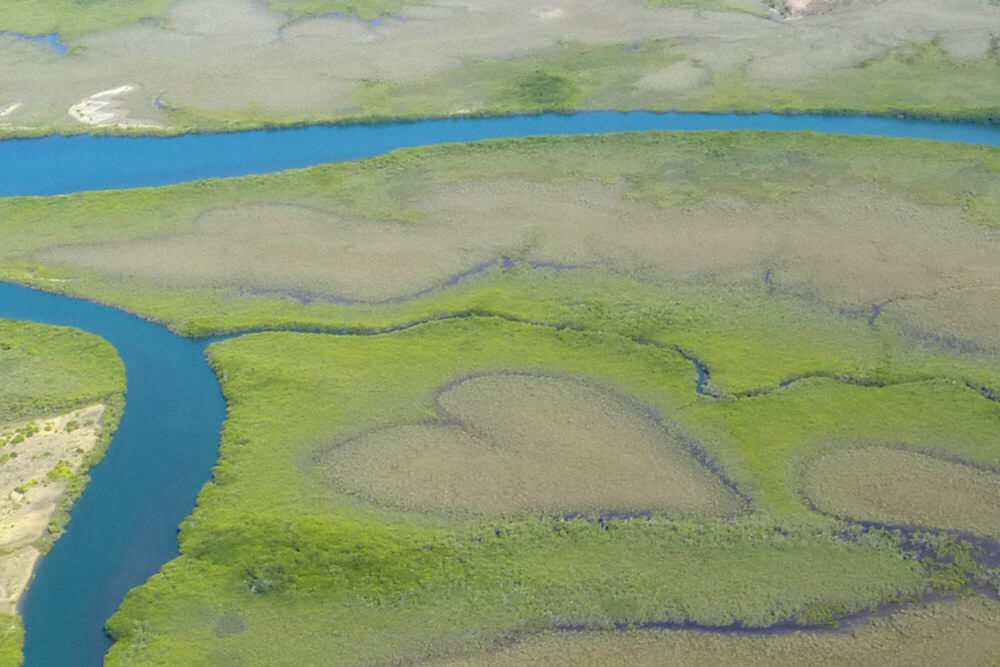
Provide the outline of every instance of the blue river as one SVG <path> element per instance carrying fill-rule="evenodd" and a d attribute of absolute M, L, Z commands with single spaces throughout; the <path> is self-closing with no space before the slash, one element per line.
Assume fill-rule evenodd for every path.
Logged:
<path fill-rule="evenodd" d="M 740 130 L 795 131 L 904 137 L 1000 146 L 1000 126 L 870 117 L 761 114 L 702 114 L 634 112 L 589 112 L 574 114 L 445 119 L 366 125 L 332 125 L 214 134 L 191 134 L 173 138 L 75 135 L 0 141 L 0 197 L 16 195 L 48 195 L 90 190 L 163 185 L 201 179 L 272 172 L 330 162 L 370 157 L 398 148 L 450 142 L 550 134 L 589 134 L 655 130 Z"/>
<path fill-rule="evenodd" d="M 204 358 L 208 341 L 184 339 L 165 328 L 103 305 L 0 283 L 0 317 L 77 327 L 105 338 L 117 349 L 127 368 L 127 401 L 123 418 L 105 459 L 92 470 L 92 481 L 73 510 L 69 529 L 40 564 L 22 606 L 26 630 L 25 660 L 28 666 L 99 665 L 110 644 L 103 626 L 130 589 L 142 583 L 178 554 L 177 528 L 194 507 L 197 494 L 211 476 L 226 408 L 217 380 Z M 741 129 L 882 135 L 1000 146 L 1000 127 L 954 123 L 863 117 L 596 112 L 575 114 L 432 120 L 375 125 L 321 126 L 219 134 L 193 134 L 173 138 L 65 136 L 0 141 L 0 196 L 63 194 L 88 190 L 164 185 L 206 178 L 262 173 L 381 154 L 395 148 L 490 138 L 651 130 L 734 130 Z"/>

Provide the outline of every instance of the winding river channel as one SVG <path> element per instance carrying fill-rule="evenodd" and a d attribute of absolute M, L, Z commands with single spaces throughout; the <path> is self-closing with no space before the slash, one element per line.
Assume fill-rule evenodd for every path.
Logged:
<path fill-rule="evenodd" d="M 217 380 L 204 358 L 209 341 L 185 339 L 158 325 L 100 304 L 0 283 L 0 317 L 72 326 L 97 334 L 113 344 L 126 365 L 128 382 L 125 413 L 105 459 L 91 471 L 92 481 L 73 510 L 68 531 L 41 562 L 22 606 L 26 629 L 25 657 L 28 665 L 99 665 L 111 642 L 102 627 L 130 589 L 142 583 L 178 554 L 177 528 L 193 508 L 198 491 L 211 478 L 226 408 Z M 431 120 L 374 125 L 319 126 L 219 134 L 192 134 L 173 138 L 66 136 L 0 141 L 0 196 L 47 195 L 89 190 L 163 185 L 200 179 L 260 173 L 375 155 L 397 148 L 447 142 L 551 134 L 579 134 L 650 130 L 758 130 L 883 135 L 1000 146 L 1000 127 L 954 123 L 865 117 L 767 114 L 736 115 L 594 112 L 577 114 Z"/>

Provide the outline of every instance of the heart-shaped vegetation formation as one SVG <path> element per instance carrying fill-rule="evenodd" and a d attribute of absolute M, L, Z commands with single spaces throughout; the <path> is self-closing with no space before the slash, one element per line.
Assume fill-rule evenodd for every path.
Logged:
<path fill-rule="evenodd" d="M 972 532 L 981 535 L 1000 537 L 1000 476 L 966 464 L 950 462 L 919 452 L 889 446 L 871 446 L 833 451 L 819 456 L 810 463 L 803 480 L 803 492 L 819 510 L 839 516 L 894 525 L 910 525 Z"/>
<path fill-rule="evenodd" d="M 438 395 L 440 422 L 403 425 L 375 431 L 325 451 L 320 460 L 339 485 L 373 500 L 391 505 L 448 513 L 503 514 L 531 511 L 554 513 L 589 512 L 657 512 L 679 517 L 729 514 L 744 501 L 719 478 L 695 459 L 684 440 L 670 432 L 652 408 L 618 392 L 584 381 L 530 374 L 500 373 L 469 378 L 448 386 Z"/>

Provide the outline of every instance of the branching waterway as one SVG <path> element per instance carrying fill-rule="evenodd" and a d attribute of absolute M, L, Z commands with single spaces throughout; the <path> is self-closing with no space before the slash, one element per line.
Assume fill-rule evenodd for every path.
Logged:
<path fill-rule="evenodd" d="M 25 660 L 28 665 L 99 665 L 111 642 L 102 628 L 130 588 L 137 586 L 178 555 L 177 529 L 193 509 L 198 492 L 209 479 L 218 454 L 219 438 L 226 408 L 218 383 L 204 356 L 209 341 L 185 339 L 160 326 L 104 305 L 0 283 L 0 317 L 71 326 L 99 335 L 114 345 L 126 366 L 128 382 L 125 413 L 105 459 L 91 471 L 92 481 L 73 510 L 68 531 L 42 560 L 22 606 L 26 629 Z M 398 148 L 448 142 L 548 134 L 585 134 L 648 130 L 768 130 L 883 135 L 1000 146 L 1000 127 L 884 118 L 815 116 L 674 114 L 597 112 L 576 114 L 432 120 L 375 125 L 325 126 L 173 137 L 56 136 L 0 142 L 0 196 L 45 195 L 90 190 L 162 185 L 199 179 L 261 173 L 380 154 Z M 693 359 L 699 372 L 698 391 L 705 391 L 709 372 Z"/>

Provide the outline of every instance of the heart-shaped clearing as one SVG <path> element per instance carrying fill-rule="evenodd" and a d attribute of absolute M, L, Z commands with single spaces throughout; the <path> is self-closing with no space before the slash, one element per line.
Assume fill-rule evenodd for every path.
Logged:
<path fill-rule="evenodd" d="M 441 422 L 396 426 L 372 432 L 325 451 L 320 461 L 340 486 L 380 502 L 432 511 L 492 514 L 526 511 L 561 512 L 611 511 L 616 512 L 652 511 L 681 516 L 729 513 L 742 501 L 722 480 L 697 462 L 680 439 L 665 427 L 652 409 L 629 397 L 583 381 L 520 373 L 500 373 L 474 377 L 447 386 L 438 396 Z"/>

